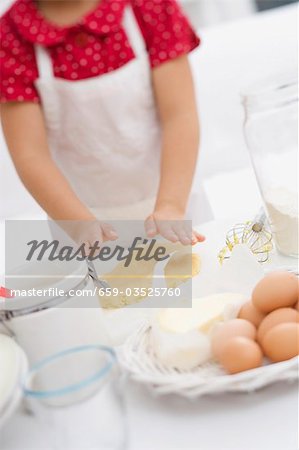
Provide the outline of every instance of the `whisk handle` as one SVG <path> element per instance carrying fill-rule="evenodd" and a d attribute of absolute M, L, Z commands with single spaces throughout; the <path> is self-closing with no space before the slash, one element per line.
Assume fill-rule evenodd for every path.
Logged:
<path fill-rule="evenodd" d="M 265 211 L 263 207 L 261 207 L 258 213 L 254 219 L 254 221 L 253 221 L 255 225 L 261 225 L 259 226 L 263 227 L 267 219 L 267 217 Z M 260 230 L 254 230 L 257 231 L 262 231 Z"/>

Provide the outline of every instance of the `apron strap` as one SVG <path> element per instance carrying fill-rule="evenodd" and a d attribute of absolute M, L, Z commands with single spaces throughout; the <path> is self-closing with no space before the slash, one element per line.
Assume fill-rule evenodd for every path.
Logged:
<path fill-rule="evenodd" d="M 128 5 L 125 10 L 124 14 L 123 25 L 129 39 L 129 42 L 137 58 L 139 57 L 143 57 L 146 55 L 146 51 L 145 42 L 136 18 L 130 5 Z"/>
<path fill-rule="evenodd" d="M 38 70 L 40 79 L 51 79 L 54 77 L 53 64 L 50 56 L 48 52 L 45 48 L 40 45 L 36 44 L 35 47 L 35 53 Z"/>

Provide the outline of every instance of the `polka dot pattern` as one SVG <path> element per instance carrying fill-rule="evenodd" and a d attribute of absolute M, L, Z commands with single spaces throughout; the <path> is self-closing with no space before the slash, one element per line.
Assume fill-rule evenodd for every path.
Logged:
<path fill-rule="evenodd" d="M 134 58 L 134 53 L 123 28 L 122 21 L 124 10 L 127 4 L 131 5 L 144 38 L 151 65 L 154 68 L 167 61 L 187 53 L 199 45 L 199 39 L 194 32 L 185 16 L 175 0 L 101 0 L 98 7 L 85 16 L 76 24 L 69 27 L 61 27 L 47 21 L 38 10 L 33 0 L 17 0 L 0 20 L 0 98 L 1 102 L 12 101 L 30 101 L 39 102 L 39 97 L 34 85 L 35 81 L 38 77 L 38 71 L 35 57 L 34 44 L 39 44 L 47 47 L 51 57 L 55 76 L 69 80 L 75 81 L 97 76 L 116 70 Z"/>

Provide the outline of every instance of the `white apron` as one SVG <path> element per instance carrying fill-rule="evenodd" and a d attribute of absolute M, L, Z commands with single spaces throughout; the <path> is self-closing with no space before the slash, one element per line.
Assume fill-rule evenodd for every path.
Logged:
<path fill-rule="evenodd" d="M 52 62 L 48 53 L 42 46 L 36 45 L 36 56 L 39 73 L 39 78 L 35 83 L 41 99 L 48 135 L 48 141 L 53 158 L 68 180 L 78 196 L 99 220 L 144 220 L 153 211 L 158 187 L 160 171 L 161 131 L 156 109 L 151 80 L 151 71 L 143 39 L 135 18 L 131 10 L 127 8 L 124 18 L 124 25 L 135 54 L 136 58 L 121 68 L 104 75 L 78 81 L 70 81 L 54 77 Z M 202 186 L 194 186 L 191 194 L 187 211 L 187 218 L 193 220 L 194 225 L 210 220 L 213 216 Z"/>
<path fill-rule="evenodd" d="M 134 47 L 136 58 L 119 69 L 104 75 L 74 82 L 54 77 L 52 63 L 49 53 L 41 46 L 36 45 L 36 56 L 39 74 L 36 86 L 41 99 L 47 129 L 49 146 L 54 160 L 63 173 L 82 202 L 91 209 L 98 219 L 144 219 L 152 212 L 159 181 L 161 140 L 160 131 L 151 81 L 151 71 L 141 35 L 136 22 L 132 20 L 132 13 L 127 11 L 125 22 L 129 38 Z"/>

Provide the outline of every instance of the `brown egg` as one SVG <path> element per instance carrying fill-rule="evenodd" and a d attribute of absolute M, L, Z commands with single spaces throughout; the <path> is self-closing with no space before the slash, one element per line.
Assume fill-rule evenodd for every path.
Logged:
<path fill-rule="evenodd" d="M 273 311 L 267 315 L 261 323 L 258 329 L 257 336 L 257 341 L 261 344 L 267 332 L 275 326 L 284 323 L 292 322 L 294 323 L 299 322 L 299 313 L 295 309 L 291 308 L 280 308 Z"/>
<path fill-rule="evenodd" d="M 276 362 L 287 360 L 296 356 L 299 352 L 299 324 L 295 323 L 283 323 L 278 325 L 277 325 L 268 331 L 263 340 L 262 347 L 264 353 L 271 361 Z"/>
<path fill-rule="evenodd" d="M 251 301 L 247 301 L 241 308 L 238 315 L 239 318 L 244 319 L 250 322 L 256 327 L 258 327 L 266 315 L 260 311 L 253 305 Z"/>
<path fill-rule="evenodd" d="M 256 336 L 256 329 L 253 324 L 246 320 L 242 319 L 234 319 L 223 323 L 218 326 L 214 332 L 212 338 L 211 343 L 212 353 L 217 359 L 222 352 L 223 345 L 231 338 L 240 336 L 255 340 Z"/>
<path fill-rule="evenodd" d="M 233 374 L 258 367 L 262 365 L 263 355 L 260 346 L 254 341 L 245 337 L 238 336 L 230 339 L 226 342 L 222 349 L 219 359 L 220 363 L 228 373 Z"/>
<path fill-rule="evenodd" d="M 295 303 L 294 307 L 298 312 L 299 310 L 299 299 L 296 304 Z"/>
<path fill-rule="evenodd" d="M 264 313 L 268 313 L 276 309 L 284 307 L 290 307 L 296 304 L 298 292 L 298 281 L 296 276 L 288 272 L 280 272 L 273 272 L 264 277 L 256 286 L 252 294 L 252 301 L 255 307 Z"/>

